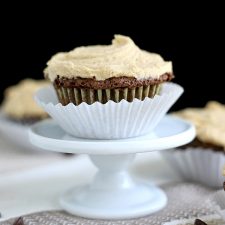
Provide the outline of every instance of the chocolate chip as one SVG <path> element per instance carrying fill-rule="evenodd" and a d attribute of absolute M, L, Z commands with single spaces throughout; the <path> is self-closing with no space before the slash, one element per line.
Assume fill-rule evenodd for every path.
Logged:
<path fill-rule="evenodd" d="M 75 154 L 71 153 L 62 153 L 63 155 L 67 157 L 68 156 L 73 156 Z"/>
<path fill-rule="evenodd" d="M 206 223 L 199 219 L 196 219 L 194 225 L 208 225 Z"/>
<path fill-rule="evenodd" d="M 23 219 L 24 218 L 20 217 L 12 224 L 15 225 L 24 225 Z"/>

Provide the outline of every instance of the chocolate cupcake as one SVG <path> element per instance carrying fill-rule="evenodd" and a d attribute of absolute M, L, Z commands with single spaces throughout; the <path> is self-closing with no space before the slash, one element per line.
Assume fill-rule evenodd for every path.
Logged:
<path fill-rule="evenodd" d="M 5 115 L 7 117 L 11 120 L 18 122 L 27 123 L 31 123 L 42 119 L 47 117 L 48 116 L 46 112 L 39 106 L 36 104 L 33 98 L 34 93 L 40 88 L 44 87 L 49 85 L 49 81 L 41 80 L 26 79 L 21 81 L 17 84 L 13 86 L 8 87 L 5 91 L 4 94 L 4 99 L 1 107 L 2 111 Z"/>
<path fill-rule="evenodd" d="M 217 188 L 221 188 L 223 184 L 224 179 L 222 175 L 223 166 L 225 165 L 225 106 L 217 102 L 211 101 L 203 108 L 191 108 L 185 109 L 173 114 L 191 122 L 195 125 L 197 134 L 196 139 L 190 143 L 175 150 L 166 152 L 163 155 L 167 158 L 171 165 L 184 178 L 191 181 L 199 182 L 205 185 Z"/>
<path fill-rule="evenodd" d="M 146 97 L 152 98 L 160 92 L 160 88 L 162 83 L 170 80 L 174 77 L 172 71 L 172 63 L 164 61 L 160 55 L 142 50 L 136 46 L 134 42 L 128 37 L 120 35 L 115 35 L 111 45 L 100 45 L 83 47 L 79 47 L 69 52 L 56 54 L 47 62 L 47 67 L 44 71 L 45 77 L 49 79 L 53 82 L 59 101 L 64 105 L 71 103 L 78 105 L 83 102 L 90 104 L 96 102 L 105 103 L 111 100 L 115 102 L 119 102 L 123 99 L 131 102 L 136 98 L 143 101 Z"/>
<path fill-rule="evenodd" d="M 79 47 L 67 53 L 58 53 L 50 59 L 44 72 L 45 76 L 52 82 L 54 87 L 45 88 L 39 91 L 36 95 L 36 99 L 38 103 L 61 127 L 65 132 L 73 136 L 81 138 L 100 139 L 117 139 L 135 137 L 149 133 L 154 129 L 172 105 L 173 105 L 183 92 L 182 87 L 169 81 L 173 78 L 172 67 L 172 63 L 164 61 L 160 55 L 139 49 L 129 37 L 116 35 L 111 45 L 99 45 L 95 46 Z"/>

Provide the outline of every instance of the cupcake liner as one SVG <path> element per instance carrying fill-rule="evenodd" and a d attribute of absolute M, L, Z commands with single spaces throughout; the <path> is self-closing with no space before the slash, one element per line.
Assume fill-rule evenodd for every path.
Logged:
<path fill-rule="evenodd" d="M 53 88 L 44 88 L 38 91 L 35 98 L 38 104 L 68 133 L 76 137 L 96 139 L 116 139 L 132 137 L 143 135 L 152 131 L 162 118 L 183 92 L 183 88 L 177 84 L 169 83 L 165 83 L 163 87 L 160 95 L 156 95 L 153 99 L 149 98 L 145 98 L 143 101 L 136 99 L 132 102 L 130 102 L 123 100 L 118 103 L 110 100 L 105 104 L 97 102 L 90 105 L 84 102 L 77 106 L 71 103 L 65 106 L 59 103 L 55 92 Z"/>
<path fill-rule="evenodd" d="M 224 152 L 217 152 L 212 149 L 205 149 L 198 147 L 200 148 L 190 148 L 178 150 L 177 149 L 168 151 L 163 153 L 162 154 L 177 173 L 178 172 L 185 180 L 197 182 L 202 184 L 208 186 L 215 188 L 222 188 L 223 184 L 224 178 L 222 174 L 223 168 L 225 164 L 225 156 Z"/>
<path fill-rule="evenodd" d="M 154 85 L 144 86 L 133 88 L 128 88 L 106 89 L 97 89 L 99 90 L 92 89 L 88 89 L 59 87 L 56 85 L 54 85 L 59 101 L 63 104 L 61 105 L 66 105 L 70 103 L 77 105 L 82 104 L 80 103 L 85 102 L 88 104 L 92 104 L 95 102 L 99 102 L 104 104 L 110 100 L 111 100 L 117 103 L 124 99 L 128 101 L 128 102 L 132 102 L 135 98 L 140 100 L 144 100 L 145 97 L 149 97 L 152 98 L 157 94 L 159 93 L 160 88 L 161 84 L 156 84 Z"/>

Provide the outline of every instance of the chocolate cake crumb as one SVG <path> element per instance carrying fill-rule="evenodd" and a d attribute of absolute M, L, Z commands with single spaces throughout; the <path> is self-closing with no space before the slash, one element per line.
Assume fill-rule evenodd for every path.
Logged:
<path fill-rule="evenodd" d="M 172 73 L 166 73 L 162 75 L 157 79 L 153 79 L 153 78 L 139 80 L 134 77 L 114 77 L 104 80 L 96 80 L 94 77 L 93 79 L 89 78 L 82 78 L 78 77 L 74 79 L 65 78 L 57 76 L 57 77 L 54 82 L 54 87 L 74 88 L 95 89 L 95 90 L 100 89 L 104 89 L 125 88 L 131 88 L 145 86 L 157 84 L 159 84 L 166 81 L 169 81 L 175 77 Z"/>
<path fill-rule="evenodd" d="M 12 224 L 15 225 L 24 225 L 23 219 L 24 218 L 20 217 Z"/>

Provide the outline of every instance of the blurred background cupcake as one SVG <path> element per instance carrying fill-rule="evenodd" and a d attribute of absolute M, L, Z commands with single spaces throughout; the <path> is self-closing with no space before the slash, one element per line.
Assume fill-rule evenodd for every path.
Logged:
<path fill-rule="evenodd" d="M 6 89 L 4 93 L 4 99 L 1 107 L 1 111 L 3 112 L 6 117 L 14 121 L 24 123 L 31 123 L 42 119 L 47 117 L 47 113 L 39 106 L 38 106 L 34 100 L 34 95 L 36 91 L 42 87 L 48 86 L 49 82 L 42 80 L 25 79 L 21 81 L 20 81 L 17 85 L 11 86 Z"/>
<path fill-rule="evenodd" d="M 187 180 L 201 183 L 205 185 L 217 188 L 221 188 L 224 180 L 222 173 L 225 162 L 225 106 L 217 102 L 211 101 L 203 108 L 188 108 L 174 113 L 174 115 L 180 117 L 189 121 L 193 123 L 196 127 L 197 135 L 196 139 L 189 144 L 181 147 L 178 149 L 168 151 L 163 153 L 166 158 L 170 164 L 183 178 Z"/>
<path fill-rule="evenodd" d="M 34 94 L 39 88 L 44 87 L 49 85 L 49 82 L 42 80 L 35 80 L 27 78 L 21 81 L 17 84 L 9 87 L 5 90 L 4 95 L 4 99 L 0 109 L 0 128 L 1 136 L 4 136 L 7 140 L 16 145 L 23 148 L 28 149 L 33 149 L 37 150 L 38 149 L 29 143 L 28 132 L 29 126 L 33 123 L 48 117 L 48 115 L 42 108 L 38 106 L 34 100 Z"/>

